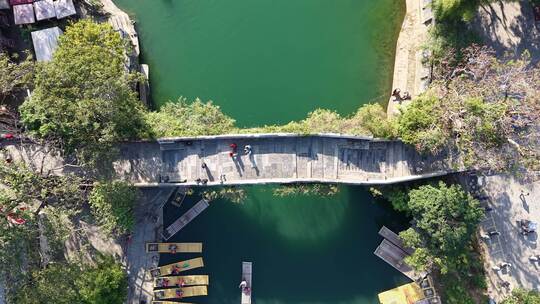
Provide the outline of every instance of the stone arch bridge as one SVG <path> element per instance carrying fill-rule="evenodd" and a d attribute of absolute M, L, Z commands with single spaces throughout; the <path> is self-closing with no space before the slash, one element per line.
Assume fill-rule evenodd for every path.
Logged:
<path fill-rule="evenodd" d="M 113 166 L 118 178 L 128 180 L 141 187 L 192 185 L 241 185 L 279 183 L 337 183 L 363 185 L 390 184 L 444 175 L 456 171 L 455 161 L 448 155 L 422 155 L 400 141 L 379 140 L 367 137 L 350 136 L 334 134 L 324 134 L 304 136 L 296 134 L 235 134 L 229 135 L 193 137 L 163 138 L 156 141 L 122 144 L 120 158 Z M 232 144 L 237 146 L 236 154 L 231 157 Z M 251 147 L 251 153 L 244 153 L 244 146 Z"/>

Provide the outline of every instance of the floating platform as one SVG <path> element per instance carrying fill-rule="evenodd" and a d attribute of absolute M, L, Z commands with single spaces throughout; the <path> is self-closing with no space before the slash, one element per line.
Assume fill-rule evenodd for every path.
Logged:
<path fill-rule="evenodd" d="M 242 289 L 241 296 L 241 304 L 251 304 L 252 288 L 252 262 L 243 262 L 242 265 L 242 281 L 246 281 L 247 282 L 247 286 L 246 287 Z"/>
<path fill-rule="evenodd" d="M 187 287 L 154 291 L 154 298 L 159 300 L 162 299 L 180 299 L 189 297 L 204 296 L 208 295 L 208 291 L 207 286 L 190 286 L 192 287 Z"/>
<path fill-rule="evenodd" d="M 184 214 L 179 218 L 164 231 L 162 237 L 167 240 L 177 233 L 182 229 L 190 222 L 201 213 L 209 206 L 209 201 L 203 198 L 196 204 Z"/>
<path fill-rule="evenodd" d="M 387 291 L 378 294 L 378 297 L 381 304 L 400 304 L 423 303 L 428 303 L 426 302 L 419 302 L 426 299 L 426 298 L 420 286 L 416 283 L 409 283 Z"/>
<path fill-rule="evenodd" d="M 202 253 L 202 243 L 146 243 L 146 252 L 148 253 L 152 252 L 167 253 Z"/>
<path fill-rule="evenodd" d="M 412 267 L 405 263 L 404 259 L 410 255 L 386 239 L 384 239 L 374 252 L 375 255 L 382 259 L 389 264 L 409 278 L 414 281 L 415 281 L 421 277 L 421 275 L 416 273 Z"/>
<path fill-rule="evenodd" d="M 166 265 L 156 268 L 150 270 L 151 276 L 156 277 L 170 275 L 176 275 L 181 272 L 189 270 L 203 267 L 204 265 L 203 259 L 201 257 L 197 258 Z"/>
<path fill-rule="evenodd" d="M 184 286 L 207 285 L 209 285 L 209 275 L 189 275 L 187 276 L 172 276 L 157 278 L 154 281 L 154 287 L 157 288 L 180 287 Z"/>
<path fill-rule="evenodd" d="M 402 240 L 399 236 L 399 235 L 395 233 L 385 226 L 383 226 L 378 233 L 379 233 L 379 235 L 383 237 L 404 251 L 408 254 L 411 255 L 414 253 L 414 249 L 405 246 Z"/>

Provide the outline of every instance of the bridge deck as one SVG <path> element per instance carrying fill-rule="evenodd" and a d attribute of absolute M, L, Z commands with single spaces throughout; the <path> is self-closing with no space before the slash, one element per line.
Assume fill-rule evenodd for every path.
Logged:
<path fill-rule="evenodd" d="M 443 156 L 421 156 L 413 148 L 398 141 L 375 141 L 367 139 L 327 136 L 265 136 L 245 135 L 241 136 L 162 140 L 158 143 L 139 143 L 138 148 L 134 149 L 134 144 L 129 144 L 129 149 L 122 149 L 122 160 L 117 162 L 115 168 L 119 175 L 141 185 L 173 184 L 196 185 L 198 180 L 207 180 L 207 185 L 309 182 L 326 182 L 360 184 L 381 184 L 445 174 L 452 170 L 448 159 Z M 232 143 L 237 145 L 237 155 L 230 157 Z M 251 146 L 252 154 L 243 153 L 246 145 Z"/>
<path fill-rule="evenodd" d="M 117 178 L 130 181 L 139 186 L 197 185 L 197 180 L 207 180 L 207 185 L 229 185 L 306 182 L 320 182 L 354 184 L 388 184 L 447 174 L 458 170 L 458 162 L 445 155 L 427 156 L 417 153 L 414 148 L 406 145 L 399 141 L 384 141 L 365 138 L 331 134 L 307 136 L 291 134 L 245 134 L 190 138 L 176 138 L 145 142 L 135 142 L 119 144 L 120 158 L 112 165 Z M 50 171 L 55 174 L 78 171 L 72 167 L 64 166 L 61 158 L 43 150 L 40 145 L 8 143 L 2 145 L 13 160 L 25 161 L 30 167 L 42 172 Z M 238 155 L 234 157 L 229 156 L 233 142 L 238 148 Z M 250 145 L 253 151 L 250 155 L 243 153 L 245 145 Z"/>

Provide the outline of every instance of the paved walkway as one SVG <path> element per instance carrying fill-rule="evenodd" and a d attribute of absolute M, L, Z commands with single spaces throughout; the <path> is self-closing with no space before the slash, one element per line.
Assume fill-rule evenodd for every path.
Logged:
<path fill-rule="evenodd" d="M 148 270 L 158 266 L 159 258 L 159 253 L 146 254 L 145 250 L 146 242 L 156 242 L 161 240 L 160 236 L 162 228 L 162 211 L 161 207 L 165 204 L 172 192 L 174 188 L 153 188 L 151 189 L 143 189 L 143 195 L 135 211 L 136 222 L 134 231 L 127 247 L 127 259 L 129 290 L 128 291 L 128 304 L 150 304 L 153 297 L 153 283 L 152 278 Z"/>
<path fill-rule="evenodd" d="M 306 182 L 321 182 L 355 184 L 387 184 L 441 175 L 454 171 L 451 160 L 444 156 L 424 156 L 417 153 L 413 148 L 398 141 L 381 141 L 358 137 L 320 136 L 277 135 L 234 135 L 210 137 L 163 139 L 158 142 L 152 142 L 126 145 L 121 150 L 121 159 L 115 163 L 115 170 L 119 178 L 129 180 L 140 186 L 171 185 L 177 184 L 188 185 L 196 185 L 198 180 L 208 180 L 207 185 L 229 185 Z M 232 143 L 237 145 L 237 155 L 230 157 Z M 248 144 L 251 148 L 251 154 L 244 153 L 244 148 Z"/>
<path fill-rule="evenodd" d="M 525 219 L 540 223 L 540 182 L 529 184 L 523 184 L 510 177 L 504 176 L 492 176 L 483 179 L 484 189 L 490 198 L 489 203 L 493 210 L 487 212 L 487 216 L 481 225 L 481 232 L 486 233 L 490 231 L 499 231 L 500 235 L 492 237 L 488 240 L 484 240 L 487 256 L 488 289 L 492 297 L 499 299 L 512 289 L 518 287 L 540 290 L 540 264 L 529 259 L 532 255 L 540 255 L 540 248 L 538 248 L 538 237 L 536 233 L 525 236 L 520 234 L 519 221 Z M 494 268 L 505 262 L 513 265 L 509 269 L 495 270 Z M 500 284 L 505 281 L 509 282 L 511 287 L 505 288 Z"/>

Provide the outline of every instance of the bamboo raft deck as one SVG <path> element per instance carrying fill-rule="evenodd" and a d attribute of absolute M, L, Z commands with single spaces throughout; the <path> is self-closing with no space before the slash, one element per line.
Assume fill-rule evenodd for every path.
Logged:
<path fill-rule="evenodd" d="M 183 286 L 208 285 L 209 285 L 209 275 L 189 275 L 187 276 L 173 276 L 156 278 L 154 281 L 154 287 L 157 288 L 182 287 Z"/>
<path fill-rule="evenodd" d="M 389 264 L 409 278 L 414 281 L 420 277 L 411 267 L 404 262 L 405 257 L 410 256 L 408 254 L 397 246 L 386 239 L 384 239 L 374 252 L 375 255 L 382 259 Z"/>
<path fill-rule="evenodd" d="M 154 298 L 159 300 L 160 299 L 180 299 L 189 297 L 204 296 L 208 295 L 208 291 L 207 286 L 192 286 L 190 287 L 185 287 L 172 289 L 168 289 L 156 291 L 154 291 Z M 181 295 L 177 294 L 181 291 Z"/>
<path fill-rule="evenodd" d="M 151 275 L 154 277 L 169 275 L 175 275 L 174 270 L 176 268 L 178 269 L 177 272 L 181 272 L 189 270 L 203 267 L 204 265 L 203 259 L 201 257 L 197 258 L 166 265 L 156 268 L 150 270 Z"/>
<path fill-rule="evenodd" d="M 203 198 L 189 210 L 166 229 L 163 233 L 163 239 L 167 240 L 177 233 L 182 229 L 190 222 L 201 213 L 209 206 L 209 201 Z"/>
<path fill-rule="evenodd" d="M 165 253 L 202 253 L 202 243 L 146 243 L 146 252 L 148 253 L 152 252 Z M 171 250 L 171 246 L 176 246 L 176 250 Z"/>
<path fill-rule="evenodd" d="M 383 237 L 407 253 L 407 254 L 411 255 L 415 252 L 412 248 L 406 247 L 400 237 L 395 233 L 385 226 L 384 226 L 379 230 L 379 235 Z"/>
<path fill-rule="evenodd" d="M 241 295 L 241 304 L 251 304 L 252 288 L 252 262 L 242 262 L 242 280 L 246 280 L 247 284 L 246 288 L 242 290 Z"/>

